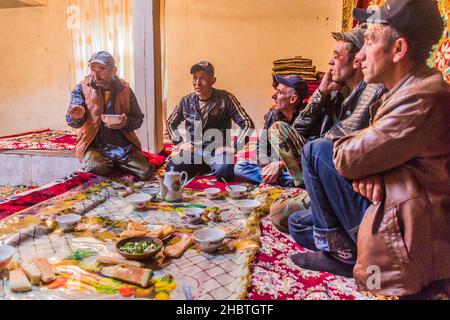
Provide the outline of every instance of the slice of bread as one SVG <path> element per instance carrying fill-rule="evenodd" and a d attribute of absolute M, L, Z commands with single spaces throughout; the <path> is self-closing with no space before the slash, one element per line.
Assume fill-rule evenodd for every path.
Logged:
<path fill-rule="evenodd" d="M 22 265 L 22 267 L 28 278 L 33 285 L 39 285 L 40 283 L 41 277 L 41 273 L 38 268 L 34 264 L 26 262 L 25 261 Z"/>
<path fill-rule="evenodd" d="M 186 236 L 188 237 L 184 237 L 181 241 L 176 244 L 172 245 L 166 247 L 163 252 L 164 256 L 171 258 L 178 258 L 182 256 L 186 250 L 190 247 L 193 242 L 193 240 L 192 236 Z"/>
<path fill-rule="evenodd" d="M 56 276 L 54 272 L 53 268 L 46 258 L 41 257 L 37 257 L 33 259 L 33 262 L 37 268 L 41 273 L 41 278 L 42 282 L 46 284 L 56 280 Z"/>
<path fill-rule="evenodd" d="M 9 287 L 12 292 L 14 292 L 18 293 L 32 291 L 32 286 L 25 273 L 22 269 L 15 269 L 17 270 L 10 271 L 9 274 Z"/>
<path fill-rule="evenodd" d="M 105 265 L 119 265 L 135 267 L 143 267 L 144 265 L 143 263 L 136 261 L 130 261 L 123 259 L 105 256 L 101 256 L 97 257 L 96 262 Z"/>
<path fill-rule="evenodd" d="M 101 270 L 101 274 L 105 276 L 133 284 L 138 285 L 144 288 L 148 286 L 149 281 L 153 273 L 151 269 L 131 267 L 126 267 L 117 265 L 112 267 L 106 267 Z"/>

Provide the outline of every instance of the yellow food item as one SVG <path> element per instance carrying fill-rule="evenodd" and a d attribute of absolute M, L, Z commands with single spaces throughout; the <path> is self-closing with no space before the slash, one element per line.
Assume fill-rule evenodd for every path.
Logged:
<path fill-rule="evenodd" d="M 138 298 L 151 298 L 155 293 L 155 287 L 151 286 L 153 287 L 151 287 L 147 289 L 142 289 L 140 288 L 136 289 L 136 292 L 135 297 Z"/>
<path fill-rule="evenodd" d="M 108 241 L 112 240 L 112 241 L 116 239 L 117 237 L 115 233 L 106 231 L 107 232 L 102 232 L 98 234 L 97 233 L 97 238 L 103 241 Z"/>
<path fill-rule="evenodd" d="M 170 300 L 170 296 L 168 292 L 166 291 L 157 291 L 155 296 L 155 300 Z"/>

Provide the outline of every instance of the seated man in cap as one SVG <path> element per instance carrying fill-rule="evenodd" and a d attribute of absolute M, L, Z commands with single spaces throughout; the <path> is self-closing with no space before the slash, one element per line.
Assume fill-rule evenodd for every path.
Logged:
<path fill-rule="evenodd" d="M 330 140 L 362 129 L 368 126 L 370 116 L 369 109 L 370 105 L 381 97 L 384 92 L 384 87 L 379 84 L 366 84 L 363 79 L 361 60 L 355 56 L 363 48 L 365 28 L 357 27 L 348 32 L 332 33 L 336 43 L 332 58 L 329 62 L 330 69 L 325 75 L 318 90 L 311 97 L 307 106 L 299 115 L 292 126 L 282 122 L 275 123 L 270 131 L 271 141 L 284 164 L 293 178 L 295 185 L 300 187 L 303 183 L 301 161 L 302 148 L 308 142 L 323 137 Z M 272 205 L 270 215 L 275 226 L 281 231 L 288 232 L 288 226 L 292 236 L 298 241 L 301 237 L 303 231 L 310 221 L 310 217 L 292 213 L 300 210 L 309 208 L 309 195 L 302 190 L 295 197 L 281 198 Z M 316 248 L 312 242 L 305 246 L 310 249 Z"/>
<path fill-rule="evenodd" d="M 202 61 L 192 66 L 190 71 L 193 77 L 193 84 L 195 92 L 183 97 L 167 121 L 167 129 L 171 139 L 175 145 L 171 158 L 167 166 L 168 169 L 173 167 L 175 171 L 186 171 L 189 177 L 204 173 L 212 172 L 218 180 L 225 179 L 231 181 L 234 177 L 234 155 L 236 148 L 226 147 L 230 140 L 232 120 L 242 129 L 235 144 L 242 146 L 246 138 L 250 135 L 254 128 L 253 122 L 236 98 L 229 92 L 213 88 L 216 81 L 213 65 L 207 61 Z M 183 120 L 185 123 L 186 137 L 184 141 L 177 129 Z"/>
<path fill-rule="evenodd" d="M 282 161 L 278 158 L 273 150 L 268 138 L 268 130 L 274 123 L 280 121 L 292 125 L 294 121 L 304 107 L 303 101 L 308 97 L 308 88 L 306 83 L 301 77 L 297 76 L 283 77 L 276 75 L 274 77 L 274 86 L 276 90 L 272 97 L 275 103 L 275 107 L 264 116 L 264 126 L 259 136 L 257 147 L 257 161 L 237 161 L 235 168 L 235 177 L 245 181 L 257 183 L 277 184 L 281 186 L 293 186 L 292 178 L 285 169 Z M 267 174 L 275 171 L 278 174 Z"/>
<path fill-rule="evenodd" d="M 104 176 L 117 168 L 125 172 L 133 174 L 141 180 L 148 180 L 155 170 L 154 166 L 150 164 L 142 154 L 140 141 L 134 131 L 142 126 L 144 115 L 139 107 L 136 97 L 128 83 L 117 77 L 115 62 L 111 54 L 101 51 L 93 54 L 89 61 L 91 73 L 74 88 L 71 97 L 70 105 L 65 119 L 70 127 L 76 128 L 78 137 L 76 147 L 77 158 L 82 162 L 83 170 Z M 120 123 L 114 124 L 104 123 L 102 115 L 120 115 Z"/>
<path fill-rule="evenodd" d="M 450 225 L 449 221 L 450 205 L 450 111 L 450 86 L 444 80 L 441 72 L 429 68 L 426 63 L 432 46 L 442 37 L 443 23 L 435 0 L 389 0 L 379 9 L 355 10 L 354 15 L 358 20 L 370 23 L 365 42 L 366 53 L 362 59 L 364 78 L 367 83 L 383 83 L 390 91 L 371 107 L 372 116 L 369 127 L 339 139 L 335 143 L 322 139 L 311 142 L 303 148 L 302 162 L 306 188 L 311 195 L 313 227 L 309 231 L 320 251 L 292 256 L 294 263 L 305 269 L 330 272 L 349 276 L 354 275 L 360 288 L 377 294 L 402 296 L 417 293 L 423 287 L 434 281 L 450 278 Z"/>

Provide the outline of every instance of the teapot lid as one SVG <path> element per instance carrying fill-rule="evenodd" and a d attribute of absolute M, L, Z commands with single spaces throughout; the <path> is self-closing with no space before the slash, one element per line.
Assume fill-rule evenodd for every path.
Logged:
<path fill-rule="evenodd" d="M 169 169 L 171 170 L 165 173 L 168 175 L 179 175 L 180 173 L 176 171 L 174 171 L 174 167 L 173 166 Z"/>

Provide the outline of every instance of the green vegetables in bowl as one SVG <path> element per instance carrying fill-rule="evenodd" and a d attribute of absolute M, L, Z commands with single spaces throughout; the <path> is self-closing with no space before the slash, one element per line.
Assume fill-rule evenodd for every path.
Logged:
<path fill-rule="evenodd" d="M 124 245 L 120 247 L 120 251 L 131 254 L 141 254 L 155 250 L 157 250 L 160 248 L 160 244 L 157 243 L 153 241 L 145 241 L 131 242 L 132 241 L 128 242 Z"/>

